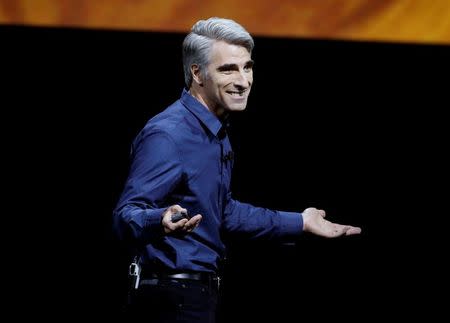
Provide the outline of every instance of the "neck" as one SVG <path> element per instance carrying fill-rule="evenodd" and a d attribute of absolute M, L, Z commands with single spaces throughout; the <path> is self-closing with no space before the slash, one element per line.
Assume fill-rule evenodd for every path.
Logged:
<path fill-rule="evenodd" d="M 223 120 L 226 119 L 227 115 L 226 111 L 222 108 L 218 107 L 208 100 L 201 89 L 202 88 L 198 88 L 195 86 L 191 86 L 189 90 L 189 93 L 195 98 L 209 111 L 216 115 L 219 119 L 219 120 Z"/>

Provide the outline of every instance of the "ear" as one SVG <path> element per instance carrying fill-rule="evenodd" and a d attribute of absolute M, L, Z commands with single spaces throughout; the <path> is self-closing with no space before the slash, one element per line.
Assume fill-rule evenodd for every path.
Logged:
<path fill-rule="evenodd" d="M 202 74 L 200 70 L 200 67 L 196 64 L 192 64 L 191 67 L 191 71 L 193 79 L 193 82 L 197 83 L 199 86 L 203 86 L 203 79 Z"/>

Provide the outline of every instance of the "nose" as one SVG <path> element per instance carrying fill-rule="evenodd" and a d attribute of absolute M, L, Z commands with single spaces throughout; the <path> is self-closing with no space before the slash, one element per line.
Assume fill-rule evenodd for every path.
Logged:
<path fill-rule="evenodd" d="M 247 74 L 242 70 L 240 70 L 239 73 L 236 73 L 236 76 L 233 83 L 234 83 L 235 86 L 239 88 L 245 89 L 249 87 L 251 83 Z"/>

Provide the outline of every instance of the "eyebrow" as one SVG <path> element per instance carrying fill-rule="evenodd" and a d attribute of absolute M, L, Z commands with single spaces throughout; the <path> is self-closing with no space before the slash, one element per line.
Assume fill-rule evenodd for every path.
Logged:
<path fill-rule="evenodd" d="M 235 69 L 237 68 L 237 64 L 224 64 L 218 67 L 217 68 L 218 71 L 225 71 Z M 254 65 L 254 61 L 252 60 L 250 60 L 246 62 L 244 66 L 251 67 Z"/>

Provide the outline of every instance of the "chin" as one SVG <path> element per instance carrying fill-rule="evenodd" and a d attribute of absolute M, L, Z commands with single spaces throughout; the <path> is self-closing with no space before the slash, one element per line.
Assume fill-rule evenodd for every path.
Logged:
<path fill-rule="evenodd" d="M 244 104 L 235 104 L 229 105 L 227 110 L 230 111 L 242 111 L 246 109 L 247 104 L 246 103 Z"/>

